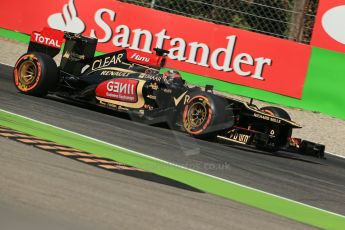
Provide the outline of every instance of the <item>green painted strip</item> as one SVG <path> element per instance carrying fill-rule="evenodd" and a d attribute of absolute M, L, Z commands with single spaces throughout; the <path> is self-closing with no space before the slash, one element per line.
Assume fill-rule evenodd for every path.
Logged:
<path fill-rule="evenodd" d="M 0 110 L 0 125 L 7 127 L 64 145 L 83 150 L 101 157 L 105 157 L 170 178 L 181 182 L 207 192 L 273 213 L 307 224 L 324 229 L 345 229 L 345 216 L 343 216 L 313 207 L 248 187 L 229 181 L 179 166 L 120 147 L 65 130 L 2 110 Z"/>
<path fill-rule="evenodd" d="M 29 43 L 30 39 L 30 37 L 29 35 L 14 31 L 9 30 L 2 28 L 0 28 L 0 36 L 3 37 L 10 39 L 11 39 L 26 43 Z"/>

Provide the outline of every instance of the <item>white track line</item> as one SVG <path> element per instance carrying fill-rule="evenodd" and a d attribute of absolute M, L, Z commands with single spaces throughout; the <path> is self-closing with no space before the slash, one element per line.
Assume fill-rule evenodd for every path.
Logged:
<path fill-rule="evenodd" d="M 8 67 L 13 67 L 13 65 L 1 62 L 0 63 L 1 65 L 10 66 Z"/>
<path fill-rule="evenodd" d="M 119 146 L 94 138 L 75 132 L 62 128 L 43 122 L 27 117 L 14 113 L 1 109 L 0 110 L 0 111 L 6 113 L 21 117 L 22 118 L 26 119 L 57 129 L 85 138 L 116 148 L 133 153 L 134 154 L 154 160 L 159 162 L 177 167 L 186 170 L 206 176 L 222 181 L 229 183 L 258 192 L 285 200 L 294 203 L 298 204 L 317 210 L 324 212 L 344 218 L 345 218 L 345 216 L 343 215 L 326 210 L 319 208 L 306 204 L 277 195 L 257 189 L 244 185 L 231 181 L 209 174 L 199 171 L 192 169 L 176 164 L 145 154 Z"/>
<path fill-rule="evenodd" d="M 335 156 L 340 158 L 345 159 L 345 156 L 343 155 L 341 155 L 329 152 L 324 152 L 327 154 Z"/>

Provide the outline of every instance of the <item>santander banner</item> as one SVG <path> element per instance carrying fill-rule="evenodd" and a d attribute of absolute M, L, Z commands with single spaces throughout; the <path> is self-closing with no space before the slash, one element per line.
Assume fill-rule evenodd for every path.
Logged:
<path fill-rule="evenodd" d="M 345 20 L 345 0 L 331 0 L 333 1 L 325 0 L 319 0 L 319 5 L 314 27 L 313 36 L 312 35 L 311 45 L 336 51 L 345 52 L 345 30 L 344 26 Z"/>
<path fill-rule="evenodd" d="M 170 51 L 167 67 L 197 74 L 220 80 L 273 92 L 297 98 L 301 98 L 311 50 L 310 46 L 251 32 L 176 15 L 112 0 L 87 1 L 83 0 L 57 0 L 53 1 L 41 0 L 36 0 L 34 4 L 27 4 L 24 8 L 21 0 L 4 1 L 0 10 L 0 27 L 29 34 L 33 31 L 37 31 L 47 26 L 53 28 L 71 32 L 82 33 L 87 36 L 97 37 L 99 41 L 97 49 L 104 52 L 116 51 L 124 47 L 149 53 L 156 47 L 163 48 Z"/>

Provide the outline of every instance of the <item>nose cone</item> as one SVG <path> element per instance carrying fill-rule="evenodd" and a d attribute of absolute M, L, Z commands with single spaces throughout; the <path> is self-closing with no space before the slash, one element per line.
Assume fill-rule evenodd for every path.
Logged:
<path fill-rule="evenodd" d="M 345 5 L 341 5 L 343 6 L 338 6 L 333 8 L 329 10 L 323 15 L 322 20 L 322 25 L 327 34 L 335 40 L 343 44 L 345 44 Z"/>

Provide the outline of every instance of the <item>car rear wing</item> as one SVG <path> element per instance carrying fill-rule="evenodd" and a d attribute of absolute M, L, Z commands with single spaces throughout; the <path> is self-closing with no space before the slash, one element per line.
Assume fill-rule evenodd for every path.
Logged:
<path fill-rule="evenodd" d="M 86 37 L 79 34 L 71 33 L 66 31 L 64 34 L 65 41 L 66 40 L 64 49 L 62 55 L 61 63 L 60 64 L 60 68 L 64 71 L 74 75 L 80 75 L 83 67 L 91 62 L 94 57 L 98 40 L 95 38 Z"/>
<path fill-rule="evenodd" d="M 80 74 L 83 67 L 93 61 L 98 39 L 83 36 L 79 34 L 69 32 L 65 32 L 47 27 L 45 27 L 42 31 L 38 32 L 36 31 L 32 32 L 28 49 L 28 52 L 39 52 L 44 53 L 54 58 L 60 51 L 64 42 L 65 44 L 62 54 L 62 60 L 61 58 L 60 68 L 66 72 L 71 74 L 78 75 Z M 144 66 L 159 69 L 165 65 L 166 61 L 166 55 L 170 52 L 163 49 L 155 48 L 153 53 L 148 53 L 128 48 L 117 52 L 125 52 L 126 55 L 121 56 L 122 62 L 133 63 Z"/>
<path fill-rule="evenodd" d="M 97 38 L 91 38 L 83 36 L 79 34 L 68 32 L 66 32 L 46 27 L 40 32 L 36 31 L 32 32 L 28 49 L 28 52 L 39 52 L 44 53 L 54 58 L 60 51 L 64 42 L 64 48 L 62 53 L 62 57 L 60 65 L 60 68 L 66 72 L 76 75 L 80 74 L 83 67 L 91 61 L 94 56 L 96 50 L 97 42 Z"/>
<path fill-rule="evenodd" d="M 85 55 L 85 59 L 90 59 L 94 57 L 95 49 L 96 51 L 97 39 L 95 38 L 91 38 L 83 36 L 79 34 L 69 32 L 65 32 L 47 27 L 45 27 L 41 32 L 35 31 L 31 33 L 29 46 L 28 48 L 28 52 L 39 52 L 44 53 L 54 58 L 60 51 L 64 42 L 65 44 L 63 54 L 63 56 L 66 52 L 80 55 L 81 56 Z"/>
<path fill-rule="evenodd" d="M 28 49 L 28 52 L 41 52 L 53 57 L 57 55 L 60 51 L 62 44 L 64 41 L 64 32 L 46 27 L 40 32 L 36 31 L 31 32 L 30 41 Z"/>

